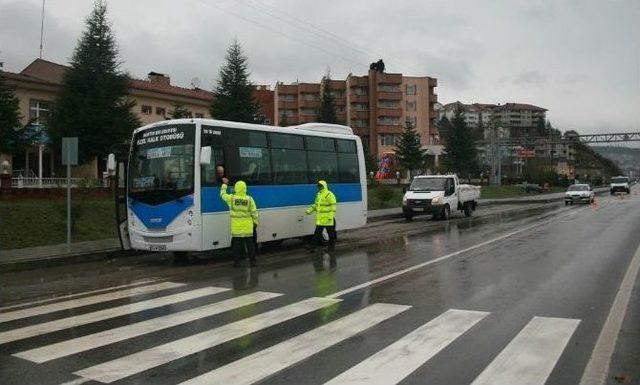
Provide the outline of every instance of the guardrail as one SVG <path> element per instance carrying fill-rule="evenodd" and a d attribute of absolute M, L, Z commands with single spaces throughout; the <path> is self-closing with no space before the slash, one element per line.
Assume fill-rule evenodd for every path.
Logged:
<path fill-rule="evenodd" d="M 67 178 L 61 177 L 48 177 L 44 178 L 30 177 L 12 177 L 12 188 L 67 188 Z M 70 178 L 70 187 L 74 188 L 81 187 L 85 187 L 89 188 L 94 187 L 108 187 L 108 180 L 80 178 Z"/>

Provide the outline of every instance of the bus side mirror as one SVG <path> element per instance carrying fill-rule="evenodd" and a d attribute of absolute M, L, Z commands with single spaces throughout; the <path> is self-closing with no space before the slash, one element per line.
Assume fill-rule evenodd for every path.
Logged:
<path fill-rule="evenodd" d="M 211 164 L 212 148 L 211 146 L 206 146 L 201 148 L 200 155 L 200 164 L 203 165 L 207 165 Z"/>
<path fill-rule="evenodd" d="M 114 153 L 110 153 L 108 156 L 107 161 L 107 171 L 109 175 L 114 175 L 116 170 L 116 162 L 115 155 Z"/>

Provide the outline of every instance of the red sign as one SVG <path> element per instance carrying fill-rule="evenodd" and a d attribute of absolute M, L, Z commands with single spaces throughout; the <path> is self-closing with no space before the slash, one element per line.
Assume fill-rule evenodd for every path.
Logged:
<path fill-rule="evenodd" d="M 517 151 L 517 156 L 520 158 L 534 158 L 535 156 L 535 149 L 521 148 Z"/>

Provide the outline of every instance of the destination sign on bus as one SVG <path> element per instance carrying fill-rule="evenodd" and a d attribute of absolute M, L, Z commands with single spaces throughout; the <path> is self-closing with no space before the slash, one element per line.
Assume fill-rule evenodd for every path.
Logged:
<path fill-rule="evenodd" d="M 134 145 L 138 147 L 148 148 L 152 147 L 163 147 L 187 144 L 192 144 L 194 137 L 194 125 L 188 124 L 181 124 L 183 125 L 161 126 L 136 133 L 134 140 Z M 159 151 L 154 153 L 148 154 L 148 156 L 163 156 L 163 152 Z"/>

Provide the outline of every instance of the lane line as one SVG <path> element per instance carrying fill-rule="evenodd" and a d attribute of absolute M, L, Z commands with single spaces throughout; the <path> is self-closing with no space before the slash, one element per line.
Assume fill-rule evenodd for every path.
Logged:
<path fill-rule="evenodd" d="M 543 385 L 552 371 L 578 325 L 580 320 L 572 319 L 541 317 L 534 317 L 470 385 Z"/>
<path fill-rule="evenodd" d="M 621 328 L 626 315 L 634 284 L 638 276 L 640 269 L 640 246 L 636 251 L 629 265 L 612 305 L 609 313 L 595 345 L 580 382 L 580 385 L 601 385 L 606 383 L 609 372 L 611 357 L 613 356 Z"/>
<path fill-rule="evenodd" d="M 126 284 L 115 286 L 99 289 L 71 294 L 56 296 L 49 298 L 27 302 L 22 303 L 8 306 L 0 307 L 0 312 L 12 309 L 21 308 L 33 305 L 65 299 L 80 297 L 84 295 L 101 293 L 106 292 L 113 290 L 125 288 L 129 287 L 140 286 L 154 282 L 156 282 L 160 279 L 156 278 L 150 279 L 144 279 L 133 282 Z"/>
<path fill-rule="evenodd" d="M 6 343 L 74 327 L 121 316 L 186 301 L 193 299 L 216 294 L 230 290 L 230 289 L 215 287 L 206 287 L 194 290 L 134 303 L 83 314 L 19 328 L 0 333 L 0 344 Z"/>
<path fill-rule="evenodd" d="M 351 287 L 326 296 L 328 298 L 337 298 L 345 295 L 389 280 L 405 274 L 446 260 L 459 255 L 497 242 L 532 229 L 538 227 L 548 224 L 562 218 L 577 214 L 579 212 L 585 208 L 582 208 L 563 215 L 557 216 L 548 220 L 524 227 L 519 229 L 477 244 L 440 257 L 415 265 L 409 267 Z"/>
<path fill-rule="evenodd" d="M 472 311 L 450 309 L 436 318 L 421 326 L 392 344 L 327 382 L 326 385 L 386 385 L 397 384 L 413 372 L 488 315 L 488 312 Z"/>
<path fill-rule="evenodd" d="M 126 289 L 94 296 L 87 297 L 44 305 L 10 312 L 0 313 L 0 322 L 5 322 L 35 316 L 68 309 L 90 305 L 113 300 L 125 298 L 137 295 L 146 294 L 169 289 L 185 286 L 183 283 L 163 282 L 162 283 Z"/>
<path fill-rule="evenodd" d="M 307 358 L 317 353 L 368 329 L 410 308 L 410 306 L 377 303 L 351 314 L 256 353 L 181 383 L 183 385 L 232 384 L 236 385 L 251 384 L 266 378 L 302 361 Z"/>
<path fill-rule="evenodd" d="M 76 375 L 105 383 L 110 383 L 135 374 L 207 349 L 278 324 L 300 316 L 340 302 L 340 300 L 324 298 L 311 298 L 231 323 L 129 355 L 74 372 Z"/>
<path fill-rule="evenodd" d="M 214 315 L 245 306 L 281 296 L 281 293 L 255 292 L 246 295 L 229 299 L 223 301 L 144 321 L 72 339 L 13 354 L 14 356 L 38 363 L 41 363 L 92 349 L 143 335 Z"/>

